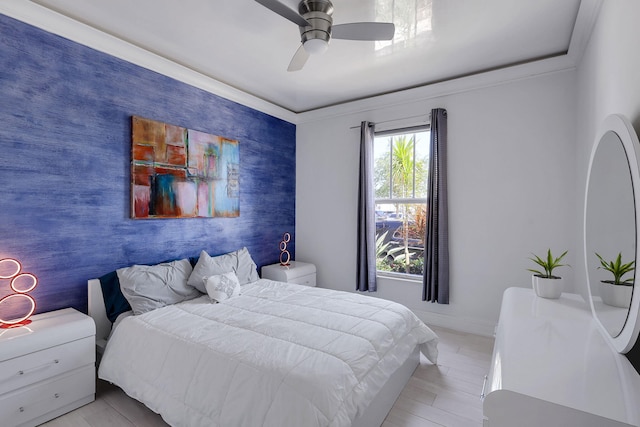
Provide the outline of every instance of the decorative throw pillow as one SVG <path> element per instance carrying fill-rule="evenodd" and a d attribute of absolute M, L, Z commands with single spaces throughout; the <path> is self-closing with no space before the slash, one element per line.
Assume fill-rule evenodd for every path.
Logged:
<path fill-rule="evenodd" d="M 200 295 L 196 290 L 191 287 L 187 286 L 187 281 L 192 271 L 191 265 L 187 259 L 175 261 L 151 266 L 137 265 L 116 270 L 119 279 L 122 292 L 136 315 L 161 307 L 194 298 Z"/>
<path fill-rule="evenodd" d="M 241 285 L 255 281 L 259 279 L 256 265 L 252 259 L 250 254 L 246 247 L 236 251 L 215 257 L 211 257 L 207 252 L 203 250 L 188 280 L 187 284 L 194 287 L 203 293 L 207 293 L 204 283 L 204 278 L 225 273 L 232 271 L 236 273 L 238 280 Z"/>
<path fill-rule="evenodd" d="M 241 290 L 237 275 L 233 272 L 230 272 L 222 274 L 208 277 L 203 280 L 208 294 L 211 299 L 220 302 L 239 295 Z"/>
<path fill-rule="evenodd" d="M 202 250 L 199 259 L 188 279 L 187 284 L 195 288 L 202 293 L 206 294 L 207 292 L 205 285 L 205 278 L 230 272 L 234 272 L 237 264 L 237 259 L 232 253 L 214 257 L 209 256 L 208 253 Z"/>

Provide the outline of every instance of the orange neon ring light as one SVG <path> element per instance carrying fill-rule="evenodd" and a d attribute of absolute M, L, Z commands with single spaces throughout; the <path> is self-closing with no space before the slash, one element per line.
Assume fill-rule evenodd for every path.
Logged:
<path fill-rule="evenodd" d="M 0 261 L 0 265 L 3 263 L 10 262 L 15 264 L 17 268 L 15 272 L 15 273 L 6 276 L 4 275 L 0 275 L 0 279 L 10 279 L 17 275 L 21 270 L 22 267 L 19 261 L 16 260 L 11 258 L 7 258 L 5 259 L 1 259 Z"/>
<path fill-rule="evenodd" d="M 31 321 L 27 319 L 34 313 L 36 306 L 35 300 L 29 295 L 22 293 L 6 295 L 4 298 L 0 299 L 0 305 L 6 301 L 12 298 L 27 298 L 31 304 L 31 308 L 29 312 L 25 315 L 19 318 L 10 320 L 5 320 L 0 317 L 0 322 L 7 327 L 29 324 Z"/>
<path fill-rule="evenodd" d="M 30 317 L 35 312 L 36 306 L 35 299 L 27 293 L 34 289 L 38 283 L 37 277 L 30 273 L 20 273 L 22 266 L 18 260 L 11 258 L 6 258 L 4 259 L 0 259 L 0 265 L 8 263 L 14 264 L 16 268 L 15 271 L 9 274 L 5 273 L 0 275 L 0 279 L 11 279 L 10 288 L 16 293 L 5 296 L 0 301 L 0 306 L 10 300 L 18 298 L 26 298 L 31 306 L 27 314 L 15 319 L 7 320 L 0 317 L 0 327 L 4 328 L 8 328 L 25 325 L 31 323 Z M 31 283 L 26 288 L 22 289 L 18 289 L 18 281 L 21 281 L 24 277 L 31 279 Z"/>
<path fill-rule="evenodd" d="M 281 252 L 279 257 L 280 265 L 285 267 L 290 265 L 290 254 L 287 248 L 287 244 L 291 238 L 290 233 L 285 232 L 281 241 L 280 242 L 279 247 Z"/>
<path fill-rule="evenodd" d="M 10 286 L 12 290 L 20 294 L 24 294 L 28 292 L 29 292 L 35 288 L 37 284 L 37 280 L 36 276 L 30 273 L 23 273 L 16 275 L 11 281 Z M 28 277 L 32 279 L 32 283 L 28 288 L 24 290 L 20 290 L 16 288 L 15 284 L 16 280 L 17 280 L 22 277 Z"/>

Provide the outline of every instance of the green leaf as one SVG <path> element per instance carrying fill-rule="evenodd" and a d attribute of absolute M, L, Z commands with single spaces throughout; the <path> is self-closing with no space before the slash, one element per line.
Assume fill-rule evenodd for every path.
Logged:
<path fill-rule="evenodd" d="M 617 256 L 614 261 L 606 261 L 602 256 L 597 253 L 595 253 L 600 262 L 598 269 L 602 269 L 612 273 L 614 278 L 613 283 L 617 285 L 628 283 L 634 279 L 629 279 L 623 280 L 623 276 L 635 270 L 634 263 L 635 265 L 635 260 L 627 263 L 622 263 L 622 256 L 621 251 Z"/>
<path fill-rule="evenodd" d="M 532 253 L 533 258 L 528 258 L 532 261 L 537 264 L 544 269 L 544 273 L 534 270 L 529 269 L 529 271 L 533 272 L 543 277 L 549 278 L 553 276 L 553 269 L 564 266 L 568 266 L 568 264 L 561 264 L 561 261 L 568 252 L 568 251 L 563 252 L 559 257 L 554 257 L 550 249 L 548 249 L 546 256 L 546 260 Z"/>

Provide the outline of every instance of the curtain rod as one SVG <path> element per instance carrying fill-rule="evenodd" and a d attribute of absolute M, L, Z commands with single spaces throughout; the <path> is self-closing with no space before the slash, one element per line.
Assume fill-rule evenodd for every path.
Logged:
<path fill-rule="evenodd" d="M 419 114 L 421 115 L 418 115 L 406 117 L 396 119 L 392 119 L 384 121 L 373 123 L 374 125 L 381 124 L 389 123 L 393 122 L 406 120 L 410 119 L 417 118 L 425 117 L 424 114 Z M 359 129 L 361 125 L 356 125 L 358 126 L 353 126 L 348 129 Z M 431 117 L 429 112 L 426 116 L 427 120 Z"/>

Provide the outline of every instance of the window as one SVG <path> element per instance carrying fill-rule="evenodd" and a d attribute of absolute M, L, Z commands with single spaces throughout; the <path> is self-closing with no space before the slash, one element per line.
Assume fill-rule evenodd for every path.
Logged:
<path fill-rule="evenodd" d="M 430 132 L 428 127 L 416 128 L 376 133 L 374 143 L 374 170 L 377 271 L 384 272 L 417 275 L 422 275 L 424 262 L 424 239 L 426 226 L 427 200 L 427 182 L 429 159 L 429 148 Z"/>

